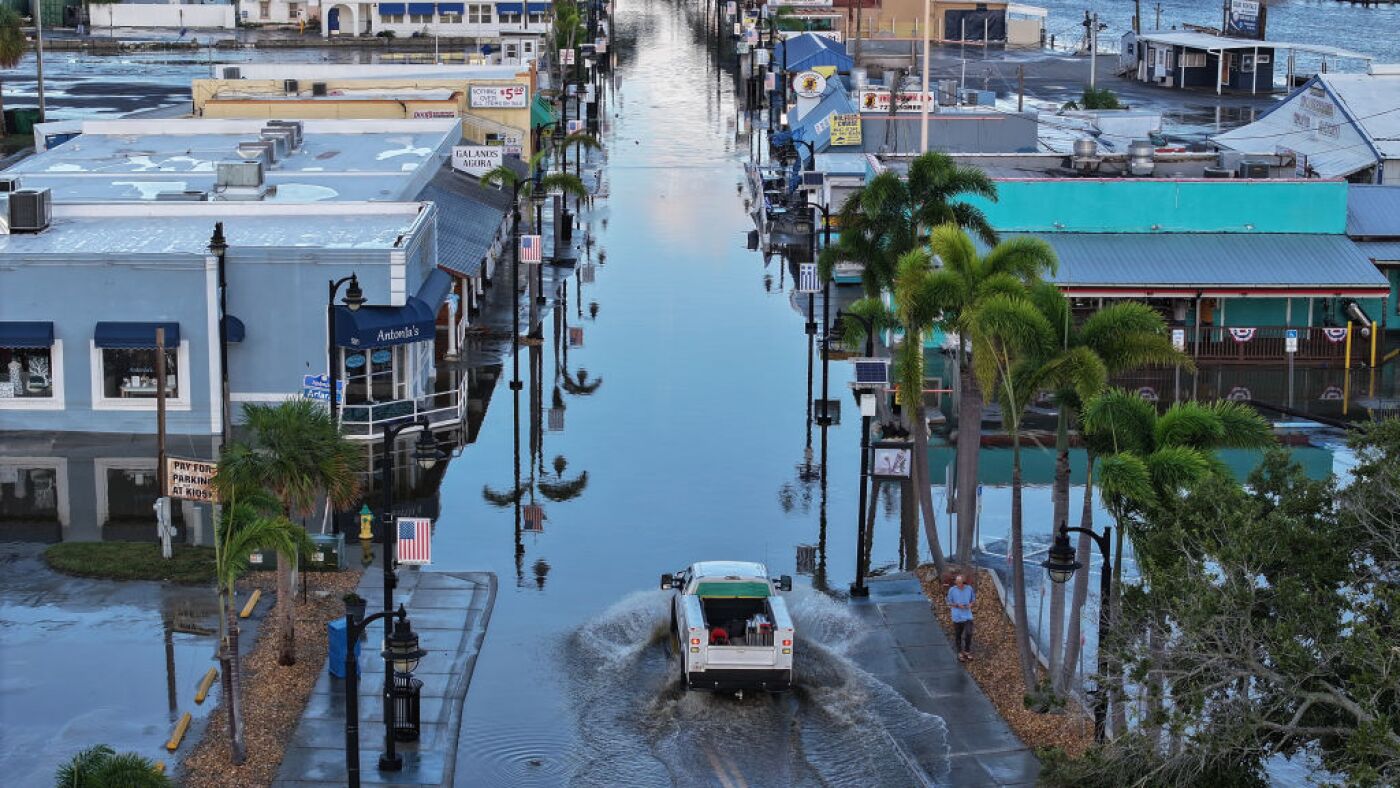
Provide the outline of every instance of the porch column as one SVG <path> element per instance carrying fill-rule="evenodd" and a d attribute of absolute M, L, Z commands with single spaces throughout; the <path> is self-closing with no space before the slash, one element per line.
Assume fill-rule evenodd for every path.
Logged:
<path fill-rule="evenodd" d="M 1251 95 L 1257 95 L 1258 64 L 1258 47 L 1256 46 L 1253 50 L 1253 63 L 1252 82 Z"/>
<path fill-rule="evenodd" d="M 1216 89 L 1217 95 L 1221 94 L 1222 81 L 1221 76 L 1222 70 L 1228 67 L 1225 54 L 1225 50 L 1223 48 L 1218 51 L 1218 59 L 1216 71 L 1217 82 Z"/>

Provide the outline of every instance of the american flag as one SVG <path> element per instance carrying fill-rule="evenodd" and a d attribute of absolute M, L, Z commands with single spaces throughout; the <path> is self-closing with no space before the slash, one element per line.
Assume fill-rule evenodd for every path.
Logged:
<path fill-rule="evenodd" d="M 538 264 L 542 262 L 542 249 L 541 236 L 537 235 L 520 235 L 519 260 L 522 263 L 529 263 Z"/>
<path fill-rule="evenodd" d="M 803 263 L 799 265 L 799 282 L 798 291 L 805 293 L 814 293 L 821 290 L 818 280 L 818 267 L 816 263 Z"/>
<path fill-rule="evenodd" d="M 397 559 L 400 564 L 431 564 L 431 520 L 427 518 L 418 518 L 400 517 L 397 521 Z"/>
<path fill-rule="evenodd" d="M 524 530 L 534 532 L 543 532 L 543 521 L 545 518 L 543 508 L 537 504 L 529 504 L 523 507 L 523 513 L 525 523 Z"/>
<path fill-rule="evenodd" d="M 581 327 L 569 327 L 569 343 L 571 347 L 582 347 L 584 344 L 584 329 Z"/>

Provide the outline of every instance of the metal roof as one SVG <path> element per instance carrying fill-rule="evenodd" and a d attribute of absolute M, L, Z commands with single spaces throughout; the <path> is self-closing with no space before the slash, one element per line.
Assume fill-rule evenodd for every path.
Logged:
<path fill-rule="evenodd" d="M 1400 189 L 1393 186 L 1369 185 L 1350 185 L 1348 189 L 1347 234 L 1354 238 L 1400 238 Z"/>
<path fill-rule="evenodd" d="M 1371 60 L 1372 56 L 1331 46 L 1279 41 L 1266 41 L 1228 37 L 1192 31 L 1151 31 L 1138 34 L 1138 39 L 1194 49 L 1213 50 L 1288 49 L 1338 57 Z"/>
<path fill-rule="evenodd" d="M 1370 141 L 1389 150 L 1388 155 L 1400 157 L 1400 74 L 1372 74 L 1324 73 L 1317 76 Z"/>
<path fill-rule="evenodd" d="M 1037 236 L 1051 244 L 1060 259 L 1054 282 L 1069 289 L 1111 289 L 1248 290 L 1271 289 L 1346 290 L 1389 290 L 1388 282 L 1356 244 L 1343 235 L 1264 234 L 1198 234 L 1194 233 L 1142 234 L 1041 233 Z"/>
<path fill-rule="evenodd" d="M 437 203 L 438 253 L 437 265 L 460 276 L 471 277 L 479 275 L 509 208 L 510 194 L 506 193 L 502 204 L 500 190 L 483 187 L 471 177 L 443 168 L 420 193 L 418 199 Z"/>
<path fill-rule="evenodd" d="M 839 72 L 849 71 L 853 65 L 853 59 L 847 54 L 844 44 L 832 40 L 813 33 L 807 32 L 787 39 L 776 46 L 772 60 L 774 64 L 783 68 L 789 72 L 793 72 L 820 66 L 835 66 Z"/>
<path fill-rule="evenodd" d="M 1400 264 L 1400 240 L 1395 241 L 1365 242 L 1357 242 L 1356 245 L 1363 255 L 1374 261 L 1379 265 L 1383 264 L 1392 265 Z"/>

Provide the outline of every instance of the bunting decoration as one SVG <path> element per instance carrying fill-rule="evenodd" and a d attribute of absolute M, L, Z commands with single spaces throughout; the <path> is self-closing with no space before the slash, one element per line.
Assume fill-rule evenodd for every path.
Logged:
<path fill-rule="evenodd" d="M 1347 334 L 1347 327 L 1334 328 L 1323 328 L 1322 330 L 1325 336 L 1330 342 L 1335 343 L 1343 342 L 1346 338 Z"/>
<path fill-rule="evenodd" d="M 1241 327 L 1233 327 L 1229 329 L 1232 338 L 1237 342 L 1242 343 L 1251 341 L 1256 335 L 1257 329 L 1252 327 L 1247 328 Z"/>

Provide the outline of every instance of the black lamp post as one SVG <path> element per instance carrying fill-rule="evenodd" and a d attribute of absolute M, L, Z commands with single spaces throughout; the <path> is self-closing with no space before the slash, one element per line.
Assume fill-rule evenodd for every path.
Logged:
<path fill-rule="evenodd" d="M 509 385 L 512 390 L 519 390 L 522 385 L 519 374 L 519 337 L 520 333 L 519 302 L 519 270 L 520 220 L 519 191 L 523 181 L 518 179 L 512 182 L 512 269 L 511 273 L 512 295 L 512 343 L 513 375 Z"/>
<path fill-rule="evenodd" d="M 357 788 L 361 785 L 359 743 L 359 708 L 358 699 L 359 681 L 356 645 L 369 625 L 380 619 L 395 621 L 392 633 L 386 640 L 386 648 L 380 653 L 386 664 L 386 674 L 392 676 L 395 672 L 408 678 L 426 652 L 420 648 L 418 636 L 413 632 L 404 607 L 400 605 L 397 611 L 381 611 L 365 617 L 365 601 L 358 599 L 346 602 L 346 651 L 343 657 L 346 674 L 346 751 L 347 783 L 351 788 Z M 389 770 L 398 770 L 402 765 L 402 760 L 392 749 L 394 737 L 391 693 L 386 691 L 386 740 L 391 748 L 390 753 L 398 765 Z M 384 757 L 380 758 L 380 769 L 386 769 Z"/>
<path fill-rule="evenodd" d="M 866 542 L 865 523 L 865 513 L 867 505 L 867 480 L 870 474 L 870 437 L 871 417 L 862 413 L 861 426 L 861 459 L 858 522 L 858 534 L 856 578 L 849 591 L 854 598 L 868 596 L 869 590 L 865 583 L 865 546 Z M 866 358 L 874 355 L 874 321 L 850 312 L 838 312 L 838 322 L 848 318 L 858 321 L 866 329 Z"/>
<path fill-rule="evenodd" d="M 828 426 L 832 423 L 831 415 L 828 411 L 829 350 L 830 334 L 829 307 L 831 295 L 831 275 L 823 276 L 822 347 L 822 412 L 817 418 L 817 425 Z M 813 203 L 811 207 L 814 213 L 819 211 L 823 218 L 823 232 L 822 249 L 830 248 L 830 225 L 831 217 L 827 206 Z M 815 227 L 812 236 L 812 260 L 817 260 Z"/>
<path fill-rule="evenodd" d="M 543 174 L 541 168 L 536 166 L 531 173 L 531 189 L 530 198 L 535 210 L 535 219 L 534 232 L 539 236 L 542 247 L 543 241 L 542 207 L 544 196 L 542 189 L 542 182 Z M 544 267 L 542 263 L 536 266 L 536 304 L 547 304 L 547 299 L 544 294 L 544 280 L 543 273 Z"/>
<path fill-rule="evenodd" d="M 225 264 L 228 246 L 223 231 L 223 222 L 216 222 L 209 244 L 209 250 L 216 258 L 218 289 L 220 367 L 221 383 L 221 440 L 225 445 L 229 442 L 231 434 L 231 412 L 228 363 L 228 341 L 227 284 Z"/>
<path fill-rule="evenodd" d="M 385 638 L 388 643 L 391 635 L 387 618 L 393 615 L 393 591 L 397 583 L 395 570 L 396 560 L 395 552 L 396 538 L 395 520 L 393 512 L 393 446 L 398 435 L 407 429 L 418 428 L 422 431 L 411 456 L 424 471 L 433 468 L 442 456 L 432 435 L 430 424 L 425 416 L 420 417 L 385 428 L 382 446 L 383 479 L 383 506 L 381 530 L 381 542 L 383 561 L 383 575 Z M 384 685 L 385 753 L 380 756 L 379 767 L 381 771 L 399 771 L 402 767 L 402 758 L 397 754 L 394 732 L 393 664 L 386 660 Z"/>
<path fill-rule="evenodd" d="M 327 323 L 328 394 L 329 410 L 332 422 L 338 424 L 338 402 L 337 398 L 338 376 L 338 365 L 335 358 L 336 354 L 334 307 L 335 296 L 341 285 L 350 282 L 342 302 L 350 311 L 355 312 L 367 301 L 358 283 L 357 275 L 353 273 L 349 276 L 336 280 L 328 280 Z"/>
<path fill-rule="evenodd" d="M 1109 623 L 1112 568 L 1110 553 L 1113 527 L 1106 527 L 1101 535 L 1082 527 L 1067 527 L 1062 525 L 1048 554 L 1048 558 L 1043 563 L 1052 582 L 1059 584 L 1067 582 L 1082 565 L 1076 559 L 1076 553 L 1069 541 L 1069 533 L 1080 533 L 1091 537 L 1099 549 L 1102 560 L 1096 665 L 1099 684 L 1094 693 L 1094 731 L 1096 743 L 1104 741 L 1107 709 L 1107 696 L 1106 687 L 1102 686 L 1107 670 L 1106 666 L 1105 637 Z"/>

